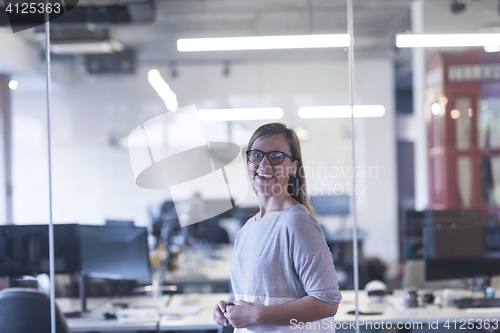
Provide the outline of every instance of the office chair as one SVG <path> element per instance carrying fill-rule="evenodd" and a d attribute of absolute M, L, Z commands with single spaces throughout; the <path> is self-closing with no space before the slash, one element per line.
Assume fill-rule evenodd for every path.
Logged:
<path fill-rule="evenodd" d="M 17 333 L 50 333 L 51 329 L 50 303 L 50 299 L 48 295 L 35 289 L 23 288 L 8 288 L 0 291 L 0 326 L 2 332 Z M 56 333 L 70 333 L 70 330 L 62 313 L 56 305 Z"/>

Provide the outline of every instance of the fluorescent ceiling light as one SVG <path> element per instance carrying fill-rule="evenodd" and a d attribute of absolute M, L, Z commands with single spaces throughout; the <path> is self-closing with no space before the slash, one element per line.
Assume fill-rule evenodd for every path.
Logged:
<path fill-rule="evenodd" d="M 499 45 L 487 45 L 483 46 L 485 52 L 500 52 L 500 42 Z"/>
<path fill-rule="evenodd" d="M 500 33 L 480 33 L 476 34 L 401 34 L 396 36 L 396 44 L 398 48 L 419 47 L 468 47 L 491 46 L 500 45 Z"/>
<path fill-rule="evenodd" d="M 148 80 L 149 82 L 163 100 L 166 106 L 169 111 L 176 111 L 178 107 L 177 99 L 175 93 L 171 90 L 169 86 L 164 80 L 158 70 L 153 69 L 148 72 Z"/>
<path fill-rule="evenodd" d="M 109 53 L 123 51 L 125 46 L 116 40 L 80 40 L 78 41 L 51 41 L 51 51 L 57 54 L 90 54 Z"/>
<path fill-rule="evenodd" d="M 348 34 L 324 34 L 320 35 L 296 35 L 274 36 L 240 37 L 204 38 L 200 38 L 178 39 L 177 46 L 179 52 L 216 51 L 249 50 L 284 49 L 317 48 L 349 47 L 350 43 L 350 38 Z"/>
<path fill-rule="evenodd" d="M 275 107 L 269 108 L 244 108 L 222 109 L 210 109 L 200 110 L 198 113 L 198 119 L 201 121 L 230 121 L 253 120 L 262 120 L 281 119 L 284 113 L 282 108 Z"/>
<path fill-rule="evenodd" d="M 299 108 L 298 113 L 301 118 L 346 118 L 351 117 L 351 107 L 347 105 L 345 106 L 313 106 L 303 107 Z M 354 105 L 354 117 L 382 117 L 385 113 L 385 107 L 382 105 Z"/>

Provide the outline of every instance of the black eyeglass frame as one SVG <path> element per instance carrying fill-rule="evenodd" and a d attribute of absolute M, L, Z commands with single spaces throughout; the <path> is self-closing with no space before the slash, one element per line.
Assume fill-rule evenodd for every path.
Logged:
<path fill-rule="evenodd" d="M 273 151 L 265 152 L 258 150 L 248 150 L 247 152 L 246 150 L 247 160 L 248 162 L 254 164 L 259 164 L 267 155 L 267 158 L 270 164 L 275 165 L 279 165 L 283 163 L 285 159 L 285 157 L 288 157 L 294 161 L 293 157 L 286 153 L 279 151 Z M 283 158 L 280 163 L 278 163 L 276 164 L 271 161 L 268 155 L 273 153 L 278 153 L 283 154 Z M 257 162 L 253 162 L 249 160 L 249 154 L 252 152 L 258 152 L 262 154 L 262 158 Z"/>

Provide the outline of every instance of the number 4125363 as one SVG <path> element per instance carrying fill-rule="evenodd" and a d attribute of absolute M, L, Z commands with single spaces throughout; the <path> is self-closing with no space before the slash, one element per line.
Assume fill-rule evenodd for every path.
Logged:
<path fill-rule="evenodd" d="M 42 14 L 46 13 L 50 14 L 55 12 L 56 14 L 61 12 L 61 3 L 30 3 L 25 3 L 17 3 L 15 4 L 9 3 L 5 10 L 7 12 L 10 14 L 14 13 L 15 14 Z"/>

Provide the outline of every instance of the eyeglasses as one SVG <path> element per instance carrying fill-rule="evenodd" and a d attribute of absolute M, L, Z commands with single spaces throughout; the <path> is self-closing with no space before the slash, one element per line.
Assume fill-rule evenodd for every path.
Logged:
<path fill-rule="evenodd" d="M 279 151 L 261 152 L 263 151 L 257 150 L 248 150 L 250 151 L 246 151 L 248 161 L 251 163 L 256 164 L 260 163 L 263 159 L 265 155 L 267 155 L 268 161 L 273 165 L 278 165 L 284 162 L 285 157 L 288 157 L 294 160 L 291 156 L 283 152 Z"/>

